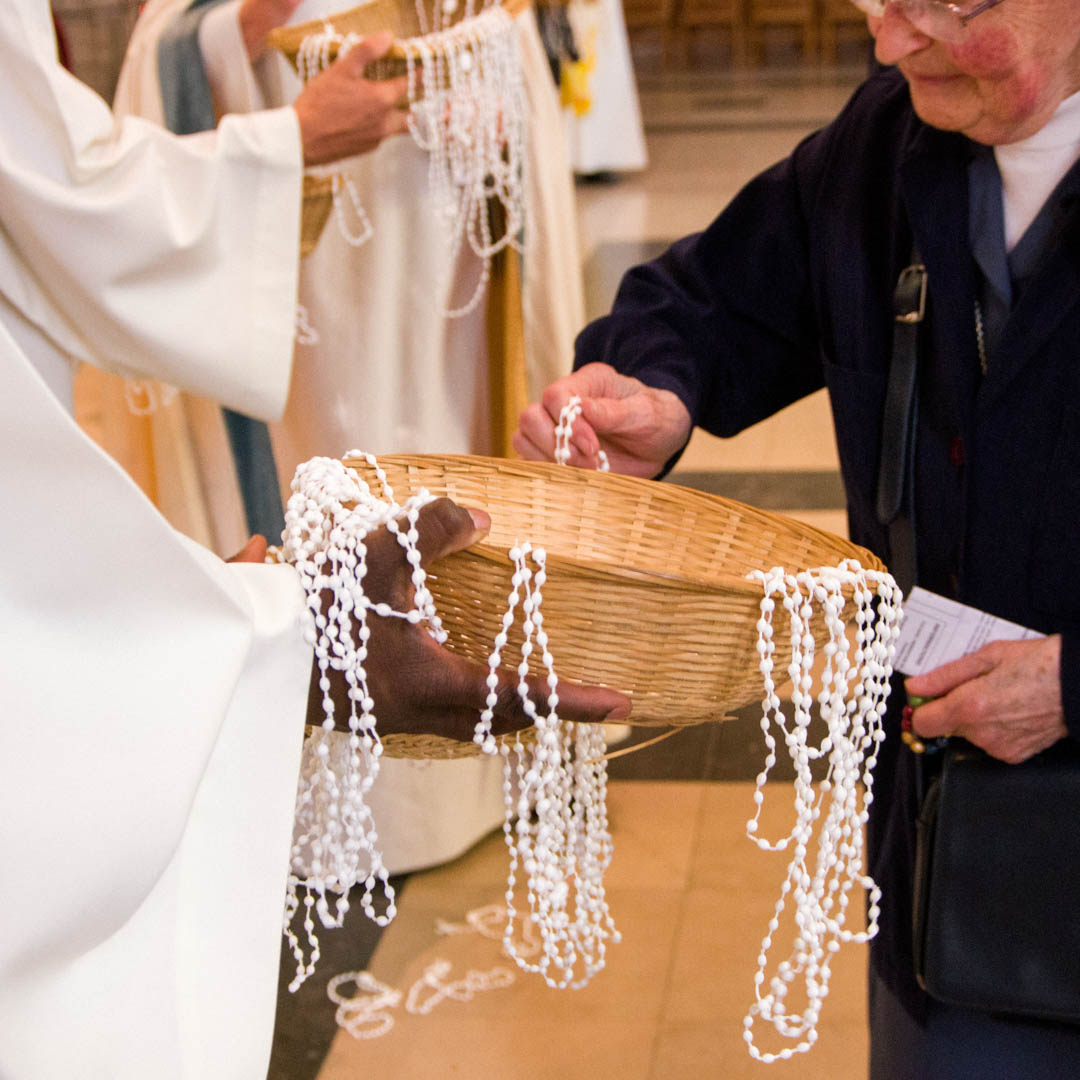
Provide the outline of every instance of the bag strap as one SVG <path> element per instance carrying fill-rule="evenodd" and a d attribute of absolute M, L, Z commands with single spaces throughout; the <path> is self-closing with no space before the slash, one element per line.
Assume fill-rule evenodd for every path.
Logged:
<path fill-rule="evenodd" d="M 926 308 L 927 272 L 919 257 L 918 249 L 913 243 L 911 263 L 901 271 L 893 295 L 893 344 L 881 433 L 877 487 L 876 515 L 879 523 L 888 527 L 890 570 L 905 595 L 915 582 L 916 556 L 913 490 L 915 441 L 917 410 L 917 377 L 919 332 Z"/>

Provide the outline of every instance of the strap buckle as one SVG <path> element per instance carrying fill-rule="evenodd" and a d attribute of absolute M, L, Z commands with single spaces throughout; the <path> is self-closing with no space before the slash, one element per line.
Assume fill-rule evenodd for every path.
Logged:
<path fill-rule="evenodd" d="M 894 318 L 896 322 L 907 324 L 916 324 L 922 321 L 925 315 L 927 283 L 927 272 L 924 264 L 914 264 L 907 267 L 901 272 L 894 295 Z"/>

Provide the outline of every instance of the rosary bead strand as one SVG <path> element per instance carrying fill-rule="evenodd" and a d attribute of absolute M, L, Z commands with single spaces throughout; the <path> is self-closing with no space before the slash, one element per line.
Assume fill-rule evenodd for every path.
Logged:
<path fill-rule="evenodd" d="M 419 511 L 432 497 L 423 490 L 399 506 L 386 475 L 373 456 L 354 451 L 348 456 L 363 458 L 374 472 L 380 495 L 343 463 L 319 457 L 298 468 L 287 510 L 280 558 L 296 568 L 307 595 L 303 631 L 315 654 L 325 720 L 305 742 L 296 806 L 296 825 L 283 928 L 297 964 L 292 990 L 313 972 L 320 955 L 315 916 L 326 929 L 340 926 L 347 912 L 349 888 L 363 882 L 362 908 L 380 926 L 392 920 L 396 909 L 366 797 L 378 775 L 381 746 L 365 668 L 370 614 L 423 623 L 438 642 L 446 641 L 417 547 Z M 604 899 L 602 878 L 613 851 L 606 816 L 606 763 L 602 763 L 603 730 L 562 723 L 557 715 L 558 681 L 541 611 L 547 553 L 525 541 L 511 548 L 512 587 L 489 661 L 488 696 L 473 737 L 485 753 L 501 753 L 504 767 L 505 834 L 510 854 L 504 947 L 521 968 L 540 972 L 551 986 L 582 986 L 603 967 L 607 939 L 619 940 Z M 537 732 L 528 749 L 518 736 L 515 762 L 491 732 L 502 654 L 518 610 L 524 622 L 517 691 Z M 405 552 L 414 589 L 412 606 L 404 612 L 369 600 L 364 591 L 368 533 L 385 526 Z M 540 940 L 540 958 L 534 965 L 514 937 L 514 890 L 519 870 L 524 872 L 530 913 Z M 547 713 L 540 713 L 528 695 L 530 660 L 538 653 L 547 673 Z M 348 686 L 348 737 L 337 733 L 330 672 L 341 672 Z M 388 904 L 383 915 L 374 910 L 374 892 L 380 886 Z M 292 924 L 300 917 L 309 955 Z M 332 911 L 328 896 L 339 895 Z"/>
<path fill-rule="evenodd" d="M 417 147 L 428 154 L 428 187 L 438 215 L 445 225 L 441 258 L 449 279 L 466 242 L 479 261 L 477 280 L 463 303 L 456 305 L 448 299 L 443 314 L 448 318 L 462 318 L 475 311 L 487 293 L 493 257 L 508 246 L 521 252 L 524 225 L 527 155 L 525 132 L 527 112 L 520 48 L 514 20 L 496 0 L 485 0 L 478 12 L 473 0 L 467 2 L 461 20 L 450 22 L 459 0 L 436 1 L 429 20 L 424 0 L 416 0 L 420 35 L 399 42 L 405 57 L 409 107 L 408 128 Z M 361 38 L 354 34 L 339 34 L 327 20 L 321 30 L 306 37 L 298 49 L 297 68 L 304 83 L 329 65 L 334 45 L 341 56 Z M 335 215 L 343 238 L 352 246 L 362 246 L 374 230 L 351 180 L 334 177 L 332 190 Z M 489 207 L 492 198 L 501 204 L 506 227 L 499 238 L 492 237 Z M 351 229 L 345 211 L 346 194 L 360 231 Z"/>
<path fill-rule="evenodd" d="M 556 463 L 563 465 L 568 464 L 571 453 L 570 441 L 573 425 L 582 413 L 581 399 L 576 395 L 571 397 L 560 413 L 560 417 L 555 429 L 555 448 L 554 455 Z M 610 466 L 606 452 L 602 448 L 598 453 L 598 472 L 610 472 Z"/>
<path fill-rule="evenodd" d="M 835 568 L 787 574 L 780 568 L 749 575 L 763 585 L 757 646 L 764 687 L 762 726 L 768 755 L 754 791 L 755 815 L 746 825 L 747 836 L 764 851 L 794 850 L 758 959 L 754 1001 L 744 1021 L 744 1038 L 751 1056 L 768 1064 L 809 1050 L 817 1038 L 817 1025 L 831 975 L 831 958 L 843 942 L 865 942 L 876 934 L 881 890 L 862 870 L 862 833 L 872 795 L 872 772 L 884 733 L 882 724 L 902 610 L 900 591 L 887 573 L 864 570 L 852 559 Z M 773 843 L 758 836 L 765 782 L 777 758 L 773 727 L 781 731 L 795 770 L 795 825 L 789 835 Z M 775 597 L 779 597 L 790 624 L 793 721 L 790 729 L 782 713 L 773 676 Z M 815 642 L 811 625 L 815 605 L 823 612 L 829 635 L 817 704 L 827 732 L 818 748 L 808 744 Z M 790 895 L 798 931 L 790 957 L 780 963 L 765 990 L 768 955 Z M 855 933 L 844 926 L 853 887 L 860 886 L 868 893 L 868 929 Z M 792 1043 L 775 1052 L 763 1052 L 754 1041 L 754 1023 L 758 1017 L 772 1024 L 778 1035 Z M 801 976 L 808 1002 L 801 1013 L 788 1013 L 786 998 L 790 985 Z M 852 661 L 844 622 L 845 588 L 850 589 L 855 610 L 855 652 Z M 810 761 L 826 758 L 828 771 L 815 798 Z M 815 860 L 810 859 L 814 825 L 818 824 Z M 859 784 L 865 793 L 859 806 Z"/>

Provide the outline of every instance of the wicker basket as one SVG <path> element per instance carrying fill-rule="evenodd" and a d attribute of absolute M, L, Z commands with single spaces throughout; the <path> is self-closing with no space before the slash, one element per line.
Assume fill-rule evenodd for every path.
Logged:
<path fill-rule="evenodd" d="M 369 79 L 380 80 L 401 76 L 407 73 L 406 53 L 400 39 L 415 37 L 421 30 L 414 0 L 370 0 L 365 3 L 329 17 L 277 28 L 270 32 L 267 38 L 268 45 L 282 53 L 294 69 L 298 68 L 297 57 L 303 41 L 311 35 L 321 32 L 329 22 L 341 35 L 353 33 L 364 36 L 387 29 L 392 31 L 396 39 L 385 56 L 367 65 L 364 76 Z M 317 245 L 333 206 L 332 179 L 329 175 L 305 174 L 301 234 L 301 257 L 309 256 Z M 503 6 L 512 16 L 527 8 L 529 0 L 504 0 Z M 328 52 L 329 60 L 337 57 L 338 45 L 330 45 Z"/>
<path fill-rule="evenodd" d="M 365 36 L 388 29 L 393 33 L 395 40 L 385 58 L 368 66 L 365 73 L 368 78 L 381 79 L 405 73 L 406 52 L 400 41 L 419 36 L 421 30 L 414 0 L 371 0 L 324 19 L 318 19 L 278 28 L 270 32 L 267 39 L 269 46 L 282 52 L 292 66 L 297 68 L 297 55 L 305 38 L 322 31 L 328 22 L 342 36 L 352 33 Z M 512 15 L 517 15 L 528 6 L 529 0 L 503 0 L 502 6 Z M 330 46 L 329 59 L 337 56 L 337 46 Z"/>
<path fill-rule="evenodd" d="M 515 542 L 528 540 L 547 549 L 548 580 L 543 589 L 542 613 L 559 677 L 615 688 L 633 697 L 632 724 L 651 726 L 689 724 L 716 719 L 762 696 L 756 647 L 761 587 L 745 577 L 752 570 L 782 566 L 792 571 L 833 565 L 854 557 L 867 569 L 884 569 L 873 554 L 825 531 L 733 501 L 670 484 L 547 464 L 467 456 L 401 455 L 378 458 L 399 502 L 422 488 L 491 514 L 492 529 L 486 540 L 431 567 L 430 585 L 452 649 L 485 664 L 506 607 L 512 569 L 507 552 Z M 517 667 L 521 639 L 520 614 L 502 658 L 509 669 Z M 373 470 L 364 461 L 347 461 L 379 492 Z M 789 648 L 785 626 L 777 619 L 775 638 L 778 655 Z"/>

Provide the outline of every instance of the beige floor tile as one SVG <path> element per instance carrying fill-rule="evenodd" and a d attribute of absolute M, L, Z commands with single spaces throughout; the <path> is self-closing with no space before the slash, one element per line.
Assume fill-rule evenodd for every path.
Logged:
<path fill-rule="evenodd" d="M 739 1046 L 742 1019 L 753 998 L 753 982 L 759 950 L 787 873 L 787 855 L 759 851 L 745 836 L 745 823 L 753 811 L 752 782 L 706 784 L 702 817 L 673 961 L 658 1061 L 668 1054 L 696 1053 L 695 1046 L 708 1036 L 694 1033 L 694 1025 L 726 1027 L 725 1045 Z M 823 1043 L 839 1027 L 844 1041 L 857 1034 L 865 1045 L 865 983 L 867 946 L 845 943 L 833 960 L 829 996 L 824 1004 L 819 1032 Z M 775 840 L 789 832 L 794 818 L 791 784 L 769 783 L 761 817 L 760 834 Z M 781 917 L 781 927 L 769 956 L 768 976 L 786 955 L 795 930 L 790 904 Z M 863 894 L 852 892 L 847 926 L 854 932 L 865 928 Z M 822 1056 L 819 1045 L 807 1060 Z M 793 992 L 792 1007 L 802 1007 Z M 731 1076 L 756 1075 L 732 1071 Z"/>
<path fill-rule="evenodd" d="M 753 782 L 715 782 L 704 786 L 702 818 L 692 862 L 690 880 L 692 887 L 705 889 L 778 893 L 787 859 L 783 853 L 763 852 L 746 837 L 745 823 L 754 816 Z M 776 782 L 766 785 L 758 835 L 775 841 L 790 832 L 795 819 L 793 805 L 794 789 L 791 783 Z"/>
<path fill-rule="evenodd" d="M 347 1080 L 375 1076 L 401 1077 L 410 1080 L 445 1080 L 450 1077 L 477 1080 L 648 1080 L 654 1032 L 638 1023 L 630 1016 L 622 1020 L 593 1023 L 583 1028 L 568 1028 L 543 1014 L 523 1019 L 507 1017 L 493 1023 L 467 1015 L 437 1024 L 429 1018 L 406 1017 L 387 1038 L 360 1043 L 343 1032 L 338 1035 L 320 1073 L 319 1080 Z"/>
<path fill-rule="evenodd" d="M 617 853 L 606 878 L 608 903 L 623 940 L 609 947 L 606 967 L 582 990 L 551 990 L 538 975 L 519 972 L 501 953 L 501 942 L 474 932 L 440 935 L 435 931 L 439 920 L 464 929 L 468 910 L 502 904 L 508 856 L 500 834 L 494 834 L 452 864 L 410 877 L 400 895 L 398 916 L 382 938 L 369 969 L 380 981 L 405 993 L 440 959 L 451 963 L 448 981 L 499 968 L 514 973 L 512 986 L 478 993 L 468 1002 L 444 1000 L 426 1016 L 410 1015 L 401 1005 L 390 1013 L 396 1022 L 387 1035 L 362 1041 L 340 1031 L 319 1080 L 355 1075 L 355 1070 L 403 1069 L 409 1077 L 476 1076 L 572 1080 L 608 1075 L 645 1080 L 666 986 L 705 785 L 685 783 L 613 782 L 609 789 L 609 814 Z"/>
<path fill-rule="evenodd" d="M 412 904 L 409 883 L 403 891 L 400 914 L 382 940 L 369 968 L 376 978 L 406 996 L 437 960 L 450 963 L 444 982 L 462 981 L 469 972 L 512 974 L 512 984 L 479 992 L 468 1001 L 443 999 L 425 1015 L 413 1015 L 401 1005 L 390 1011 L 395 1026 L 381 1038 L 361 1041 L 341 1030 L 319 1080 L 357 1074 L 347 1071 L 389 1069 L 412 1078 L 455 1076 L 585 1080 L 601 1067 L 616 1070 L 608 1075 L 645 1078 L 654 1035 L 663 1009 L 667 974 L 673 950 L 680 890 L 611 890 L 608 903 L 624 940 L 609 947 L 606 968 L 581 990 L 553 990 L 536 974 L 521 972 L 501 953 L 501 942 L 474 932 L 437 936 L 434 923 L 438 917 L 462 925 L 467 906 L 484 898 L 468 887 L 448 891 L 441 908 Z M 423 987 L 417 1001 L 430 1001 L 436 990 Z"/>
<path fill-rule="evenodd" d="M 755 811 L 753 799 L 754 784 L 748 781 L 705 784 L 701 822 L 690 871 L 691 888 L 721 892 L 736 896 L 748 894 L 778 898 L 790 858 L 789 853 L 762 851 L 746 837 L 745 826 Z M 758 835 L 774 842 L 789 834 L 795 821 L 794 788 L 791 783 L 777 781 L 766 784 Z M 847 926 L 854 932 L 865 928 L 863 895 L 852 892 Z M 772 908 L 771 901 L 761 922 L 762 933 Z"/>
<path fill-rule="evenodd" d="M 612 781 L 608 789 L 608 817 L 615 844 L 614 858 L 605 879 L 608 888 L 639 888 L 662 882 L 663 887 L 683 887 L 687 882 L 696 826 L 705 791 L 701 784 Z M 509 857 L 501 832 L 494 833 L 453 862 L 409 878 L 410 905 L 441 904 L 445 895 L 468 881 L 469 887 L 490 887 L 492 897 L 501 897 L 507 877 Z"/>
<path fill-rule="evenodd" d="M 410 876 L 408 883 L 411 898 L 414 903 L 423 902 L 422 898 L 429 897 L 437 904 L 443 903 L 447 894 L 465 882 L 472 888 L 488 887 L 494 894 L 501 895 L 506 883 L 509 857 L 501 827 L 459 857 L 441 866 Z"/>
<path fill-rule="evenodd" d="M 691 863 L 706 785 L 690 782 L 613 781 L 609 784 L 608 795 L 609 820 L 615 848 L 612 863 L 605 878 L 607 889 L 637 888 L 682 889 L 688 883 Z"/>
<path fill-rule="evenodd" d="M 626 240 L 671 240 L 705 227 L 749 179 L 786 155 L 814 125 L 805 128 L 756 131 L 750 138 L 745 131 L 704 131 L 650 132 L 648 137 L 649 167 L 644 173 L 623 176 L 613 185 L 580 185 L 576 188 L 581 251 L 586 259 L 599 243 Z"/>
<path fill-rule="evenodd" d="M 846 539 L 849 538 L 847 514 L 845 510 L 795 510 L 793 511 L 783 511 L 790 517 Z"/>
<path fill-rule="evenodd" d="M 692 470 L 755 471 L 807 470 L 818 471 L 838 469 L 838 459 L 830 407 L 826 393 L 822 390 L 798 402 L 732 438 L 722 439 L 697 429 L 679 464 L 680 469 Z"/>
<path fill-rule="evenodd" d="M 693 889 L 685 895 L 664 1010 L 664 1024 L 713 1019 L 720 1023 L 740 1025 L 753 998 L 754 979 L 761 943 L 780 892 L 778 881 L 776 888 L 731 890 Z M 865 975 L 867 955 L 866 946 L 852 944 L 843 946 L 833 959 L 828 998 L 823 1009 L 823 1023 L 863 1021 L 865 1012 Z M 768 957 L 767 980 L 774 974 L 778 963 L 788 956 L 795 928 L 790 904 L 783 915 Z M 790 1008 L 800 1012 L 805 1004 L 795 985 L 790 993 Z"/>
<path fill-rule="evenodd" d="M 697 1076 L 764 1076 L 763 1068 L 750 1060 L 741 1041 L 742 1018 L 750 1001 L 759 943 L 779 891 L 783 864 L 755 851 L 742 836 L 753 785 L 622 781 L 611 784 L 609 804 L 617 854 L 607 880 L 609 906 L 624 941 L 609 948 L 606 968 L 582 991 L 552 990 L 536 975 L 520 972 L 501 952 L 497 922 L 490 937 L 473 931 L 438 934 L 438 920 L 465 929 L 468 910 L 502 903 L 507 853 L 497 833 L 448 866 L 410 877 L 401 893 L 398 917 L 382 938 L 369 970 L 405 997 L 438 959 L 450 964 L 445 983 L 464 979 L 468 973 L 511 972 L 511 985 L 476 991 L 470 1000 L 443 999 L 424 1016 L 409 1012 L 402 1003 L 388 1012 L 395 1024 L 383 1037 L 362 1040 L 340 1030 L 320 1075 L 320 1080 L 389 1073 L 419 1080 L 458 1076 L 496 1080 L 651 1080 Z M 859 1076 L 837 1070 L 866 1058 L 863 989 L 865 950 L 851 945 L 838 956 L 820 1028 L 821 1042 L 810 1055 L 780 1069 L 799 1078 Z M 766 827 L 778 829 L 785 818 L 786 784 L 776 784 L 766 805 Z M 418 1000 L 428 1000 L 435 991 L 427 986 Z"/>
<path fill-rule="evenodd" d="M 817 1044 L 806 1054 L 799 1054 L 789 1061 L 768 1065 L 751 1058 L 742 1039 L 742 1025 L 707 1020 L 701 1022 L 675 1024 L 663 1031 L 658 1040 L 650 1080 L 683 1080 L 708 1077 L 720 1080 L 857 1080 L 865 1078 L 868 1044 L 865 1026 L 853 1023 L 840 1023 L 823 1030 Z"/>

